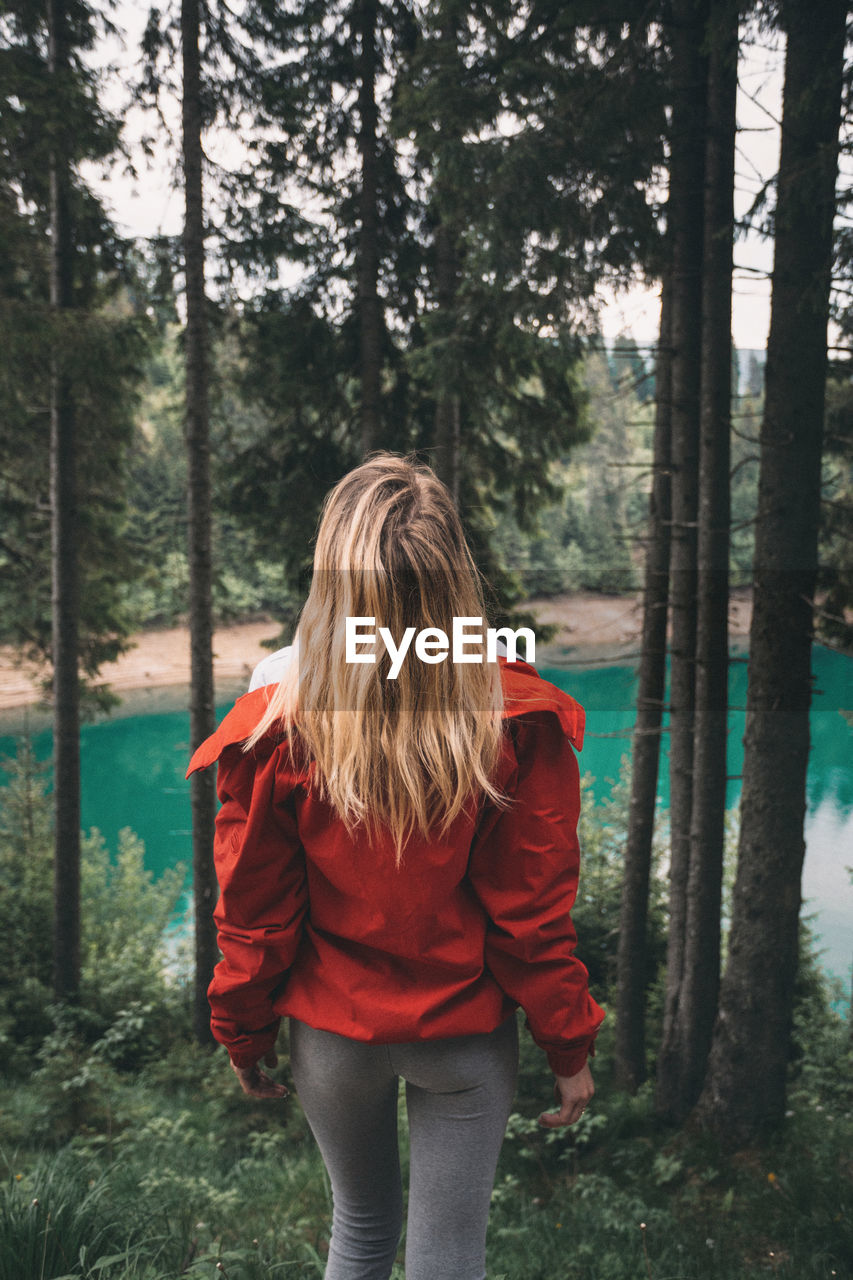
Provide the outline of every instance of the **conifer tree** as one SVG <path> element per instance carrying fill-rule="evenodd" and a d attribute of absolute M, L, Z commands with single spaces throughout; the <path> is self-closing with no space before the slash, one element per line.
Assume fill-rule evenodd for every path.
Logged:
<path fill-rule="evenodd" d="M 186 415 L 189 594 L 191 668 L 190 711 L 191 750 L 195 750 L 215 729 L 212 634 L 212 596 L 211 511 L 208 345 L 205 281 L 202 127 L 203 120 L 199 0 L 181 0 L 182 105 L 182 141 L 185 214 L 183 235 L 186 309 L 185 352 L 186 376 Z M 215 781 L 210 771 L 200 771 L 191 778 L 193 853 L 193 889 L 195 909 L 195 976 L 193 1018 L 196 1039 L 201 1043 L 213 1043 L 207 993 L 218 955 L 212 912 L 216 902 L 213 845 L 216 808 Z"/>
<path fill-rule="evenodd" d="M 734 223 L 734 176 L 738 47 L 738 4 L 729 0 L 712 0 L 708 29 L 709 60 L 704 205 L 699 470 L 697 521 L 697 626 L 694 704 L 694 760 L 683 974 L 676 1018 L 677 1052 L 677 1094 L 672 1107 L 683 1118 L 697 1099 L 703 1083 L 717 1003 L 720 971 L 721 913 L 727 770 L 730 453 L 732 362 L 731 324 Z"/>
<path fill-rule="evenodd" d="M 631 791 L 621 899 L 617 959 L 616 1066 L 619 1083 L 633 1093 L 646 1078 L 646 992 L 650 977 L 647 954 L 647 925 L 653 841 L 665 692 L 670 546 L 671 478 L 671 328 L 672 276 L 667 269 L 663 278 L 658 346 L 655 370 L 655 417 L 652 478 L 646 548 L 640 663 L 638 671 L 637 713 L 632 741 Z"/>
<path fill-rule="evenodd" d="M 705 46 L 709 0 L 674 0 L 670 33 L 672 48 L 672 111 L 668 229 L 671 241 L 673 289 L 671 323 L 672 365 L 672 516 L 670 574 L 671 647 L 669 760 L 670 782 L 670 909 L 663 1036 L 656 1082 L 656 1104 L 662 1114 L 669 1115 L 677 1100 L 676 1020 L 683 976 L 692 802 L 696 617 L 696 518 L 698 494 L 699 419 L 701 351 L 703 222 L 707 65 Z"/>
<path fill-rule="evenodd" d="M 817 8 L 803 0 L 785 0 L 780 9 L 786 44 L 781 150 L 775 218 L 774 264 L 759 483 L 740 834 L 728 954 L 705 1084 L 696 1109 L 699 1119 L 730 1145 L 743 1145 L 766 1135 L 784 1116 L 798 950 L 806 770 L 809 748 L 810 671 L 820 503 L 821 455 L 827 364 L 827 336 L 843 65 L 848 9 L 846 0 L 828 0 Z"/>
<path fill-rule="evenodd" d="M 664 117 L 657 90 L 657 55 L 642 26 L 626 35 L 620 24 L 601 24 L 592 46 L 579 25 L 549 6 L 534 18 L 524 5 L 472 6 L 463 23 L 453 6 L 437 0 L 417 12 L 391 2 L 376 7 L 376 199 L 365 197 L 364 146 L 359 147 L 359 101 L 365 101 L 362 48 L 364 9 L 358 5 L 329 6 L 305 4 L 257 19 L 269 44 L 290 53 L 258 83 L 265 122 L 278 121 L 279 139 L 259 144 L 254 188 L 284 196 L 294 180 L 325 216 L 311 225 L 283 213 L 271 230 L 245 216 L 240 261 L 269 264 L 272 249 L 301 263 L 302 277 L 288 289 L 275 286 L 245 308 L 246 389 L 263 411 L 261 431 L 225 442 L 231 509 L 255 512 L 278 547 L 305 546 L 324 487 L 359 457 L 365 387 L 365 319 L 358 297 L 368 295 L 361 210 L 378 208 L 377 253 L 383 351 L 378 446 L 420 450 L 437 465 L 474 526 L 472 534 L 491 571 L 488 530 L 494 508 L 506 507 L 530 527 L 541 504 L 558 496 L 550 464 L 584 435 L 575 367 L 585 327 L 594 328 L 592 300 L 596 280 L 627 275 L 657 237 L 655 211 L 642 186 L 659 159 Z M 589 126 L 579 132 L 570 122 L 583 116 Z"/>
<path fill-rule="evenodd" d="M 52 665 L 54 720 L 54 992 L 59 999 L 74 999 L 79 984 L 79 729 L 81 682 L 121 649 L 130 625 L 123 592 L 133 570 L 122 544 L 124 456 L 129 436 L 133 393 L 142 347 L 142 327 L 131 308 L 117 306 L 116 283 L 128 277 L 125 254 L 100 205 L 80 179 L 80 161 L 108 158 L 116 148 L 119 126 L 99 107 L 96 78 L 82 57 L 93 45 L 101 16 L 76 0 L 54 0 L 46 7 L 21 0 L 4 10 L 0 51 L 3 110 L 0 114 L 0 198 L 6 218 L 3 235 L 10 252 L 0 269 L 0 330 L 8 363 L 0 387 L 0 499 L 4 511 L 0 592 L 2 638 Z"/>
<path fill-rule="evenodd" d="M 77 557 L 77 525 L 78 521 L 76 411 L 60 340 L 53 352 L 50 373 L 50 472 L 54 775 L 54 956 L 53 987 L 56 1000 L 76 998 L 80 976 L 80 842 L 79 575 Z M 50 306 L 58 338 L 73 304 L 73 237 L 70 206 L 70 143 L 66 114 L 61 110 L 70 70 L 70 44 L 69 17 L 64 0 L 49 0 L 47 27 L 49 81 L 55 108 L 49 164 L 51 254 L 50 273 Z"/>

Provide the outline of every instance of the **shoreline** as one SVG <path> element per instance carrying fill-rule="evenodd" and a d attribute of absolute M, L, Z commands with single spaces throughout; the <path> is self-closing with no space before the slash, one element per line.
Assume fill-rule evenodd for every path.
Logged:
<path fill-rule="evenodd" d="M 541 667 L 633 665 L 638 656 L 642 619 L 642 596 L 610 596 L 582 593 L 549 598 L 533 598 L 518 606 L 534 612 L 540 623 L 556 623 L 560 628 L 552 642 L 537 644 L 536 663 Z M 107 686 L 122 699 L 110 717 L 171 711 L 186 707 L 190 677 L 189 632 L 187 625 L 143 632 L 132 638 L 133 648 L 101 669 L 99 684 Z M 262 641 L 274 640 L 281 630 L 275 620 L 262 620 L 219 628 L 214 635 L 214 676 L 217 704 L 229 701 L 246 691 L 254 667 L 271 651 Z M 18 663 L 13 649 L 0 647 L 0 733 L 21 732 L 14 725 L 36 729 L 50 721 L 50 711 L 42 703 L 38 682 L 42 672 L 32 664 Z M 731 595 L 729 611 L 729 642 L 735 651 L 745 647 L 751 614 L 751 591 L 741 588 Z"/>

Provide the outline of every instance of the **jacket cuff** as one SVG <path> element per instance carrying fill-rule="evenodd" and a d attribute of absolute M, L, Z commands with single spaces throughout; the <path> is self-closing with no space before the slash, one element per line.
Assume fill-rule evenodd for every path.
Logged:
<path fill-rule="evenodd" d="M 545 1052 L 550 1067 L 555 1075 L 570 1077 L 581 1071 L 586 1064 L 588 1057 L 595 1056 L 595 1045 L 593 1039 L 584 1044 L 563 1050 L 547 1048 Z"/>
<path fill-rule="evenodd" d="M 260 1029 L 227 1039 L 213 1021 L 212 1026 L 214 1037 L 227 1048 L 232 1065 L 241 1069 L 251 1068 L 274 1048 L 278 1035 L 281 1018 L 276 1018 L 274 1022 Z"/>

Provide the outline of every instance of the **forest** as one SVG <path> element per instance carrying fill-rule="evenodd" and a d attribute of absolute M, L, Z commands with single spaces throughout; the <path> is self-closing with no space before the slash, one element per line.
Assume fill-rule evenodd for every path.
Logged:
<path fill-rule="evenodd" d="M 817 649 L 846 664 L 842 733 L 849 762 L 853 655 L 853 95 L 848 5 L 840 0 L 173 0 L 136 15 L 111 0 L 5 0 L 0 26 L 0 648 L 39 673 L 53 740 L 49 762 L 21 735 L 0 781 L 0 1280 L 154 1280 L 323 1276 L 328 1243 L 329 1184 L 296 1095 L 274 1106 L 243 1097 L 210 1031 L 206 990 L 216 961 L 213 770 L 191 777 L 192 864 L 152 875 L 141 838 L 127 825 L 114 848 L 81 821 L 81 732 L 118 706 L 101 670 L 151 627 L 187 626 L 189 749 L 215 730 L 214 627 L 265 618 L 289 644 L 310 580 L 317 516 L 329 488 L 375 449 L 419 456 L 447 485 L 490 593 L 488 626 L 528 626 L 550 639 L 528 602 L 587 592 L 637 596 L 642 617 L 630 755 L 604 801 L 584 778 L 581 887 L 573 915 L 595 998 L 608 1011 L 594 1057 L 595 1103 L 569 1132 L 544 1131 L 533 1118 L 552 1087 L 543 1057 L 523 1028 L 520 1085 L 500 1159 L 487 1244 L 493 1280 L 798 1280 L 853 1275 L 853 996 L 824 970 L 802 891 Z M 777 168 L 736 216 L 744 59 L 778 49 L 783 74 Z M 153 163 L 168 168 L 181 204 L 181 233 L 128 236 L 109 207 L 110 182 L 130 173 L 143 191 Z M 732 339 L 733 280 L 747 235 L 773 248 L 767 350 L 737 350 Z M 602 300 L 641 283 L 660 293 L 656 340 L 602 331 Z M 745 653 L 729 642 L 733 591 L 748 591 L 753 609 Z M 730 810 L 732 710 L 745 712 L 739 806 Z M 733 664 L 746 664 L 746 706 L 732 703 Z"/>

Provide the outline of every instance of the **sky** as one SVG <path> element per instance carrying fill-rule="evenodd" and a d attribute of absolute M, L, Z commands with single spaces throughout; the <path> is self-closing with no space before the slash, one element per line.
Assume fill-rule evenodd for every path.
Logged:
<path fill-rule="evenodd" d="M 738 128 L 735 188 L 735 215 L 742 218 L 758 190 L 778 168 L 784 51 L 780 40 L 769 48 L 765 35 L 760 45 L 747 33 L 742 46 L 737 111 Z M 137 178 L 116 167 L 102 175 L 94 166 L 85 175 L 101 195 L 124 234 L 142 237 L 164 234 L 173 235 L 180 231 L 183 208 L 181 192 L 174 186 L 173 164 L 161 143 L 149 163 L 139 158 Z M 736 239 L 733 293 L 733 335 L 736 348 L 762 350 L 766 344 L 769 322 L 772 245 L 753 233 Z M 134 71 L 147 8 L 120 1 L 114 19 L 126 34 L 123 47 L 116 40 L 110 44 L 108 56 L 119 68 L 119 76 L 107 79 L 104 97 L 105 105 L 123 116 L 127 141 L 133 148 L 142 136 L 155 132 L 154 118 L 129 105 L 127 84 Z M 660 302 L 659 285 L 645 286 L 641 282 L 616 296 L 601 289 L 601 321 L 604 337 L 610 340 L 623 333 L 632 334 L 640 346 L 654 345 L 657 335 Z M 235 139 L 220 135 L 205 142 L 213 158 L 226 163 Z M 179 139 L 180 113 L 178 99 L 166 100 L 163 106 L 170 127 Z"/>
<path fill-rule="evenodd" d="M 779 43 L 772 47 L 754 45 L 746 37 L 742 45 L 738 79 L 736 162 L 735 167 L 735 218 L 740 220 L 765 182 L 775 174 L 779 163 L 781 107 L 785 48 Z M 770 315 L 770 272 L 772 268 L 772 244 L 753 233 L 736 239 L 734 254 L 733 308 L 732 329 L 735 347 L 742 350 L 763 350 L 766 346 Z M 610 299 L 603 316 L 603 329 L 606 337 L 611 338 L 622 332 L 632 333 L 638 343 L 654 344 L 657 335 L 660 305 L 659 285 L 649 289 L 638 285 L 626 295 Z"/>

